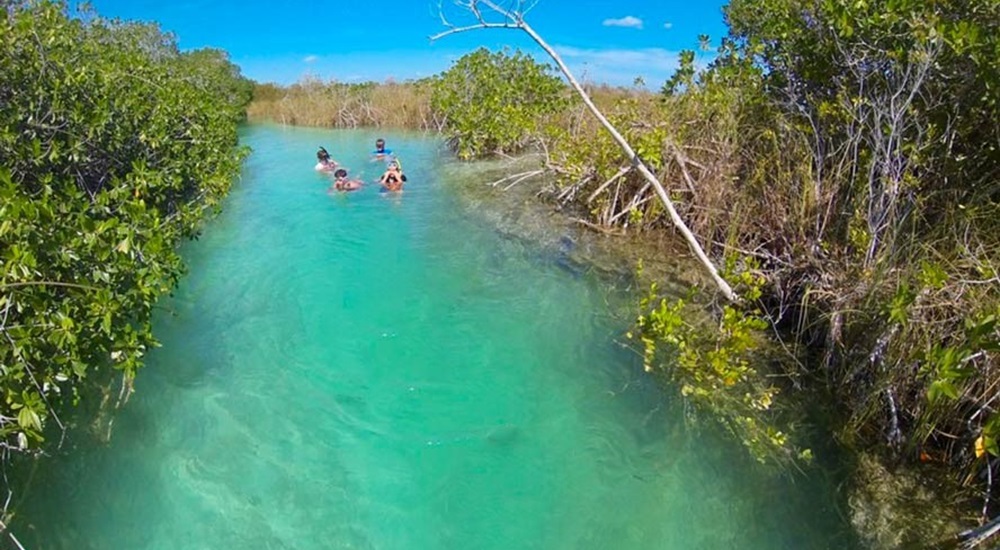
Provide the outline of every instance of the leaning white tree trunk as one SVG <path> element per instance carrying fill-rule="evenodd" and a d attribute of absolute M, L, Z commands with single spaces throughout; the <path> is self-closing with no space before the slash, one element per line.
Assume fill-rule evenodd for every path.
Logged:
<path fill-rule="evenodd" d="M 552 59 L 591 112 L 605 128 L 628 157 L 631 163 L 654 188 L 661 202 L 668 212 L 675 227 L 681 234 L 699 261 L 709 273 L 718 288 L 729 301 L 739 300 L 731 287 L 719 274 L 718 270 L 709 258 L 694 235 L 681 218 L 673 204 L 666 190 L 658 179 L 649 169 L 626 140 L 599 110 L 554 49 L 546 43 L 523 18 L 523 10 L 505 10 L 488 0 L 471 0 L 463 6 L 474 14 L 480 23 L 464 27 L 456 27 L 431 37 L 432 41 L 448 35 L 476 29 L 489 28 L 519 29 L 528 34 Z M 485 21 L 478 6 L 481 3 L 505 18 L 505 23 L 496 23 Z M 447 23 L 442 14 L 442 21 Z"/>

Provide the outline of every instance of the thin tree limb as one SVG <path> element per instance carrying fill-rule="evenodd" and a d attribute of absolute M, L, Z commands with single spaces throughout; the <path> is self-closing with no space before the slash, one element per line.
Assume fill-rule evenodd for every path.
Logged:
<path fill-rule="evenodd" d="M 511 183 L 507 185 L 503 188 L 503 191 L 507 191 L 511 189 L 515 186 L 531 178 L 545 173 L 545 170 L 535 170 L 537 171 L 527 172 L 523 174 Z"/>
<path fill-rule="evenodd" d="M 674 158 L 681 170 L 686 185 L 693 195 L 696 195 L 695 185 L 692 177 L 687 169 L 686 165 L 688 161 L 682 154 L 677 147 L 671 144 L 670 147 Z"/>
<path fill-rule="evenodd" d="M 610 178 L 595 190 L 586 200 L 589 205 L 599 194 L 621 177 L 625 175 L 634 168 L 631 166 L 627 166 L 620 169 L 615 175 Z"/>
<path fill-rule="evenodd" d="M 456 27 L 430 37 L 431 42 L 450 35 L 475 30 L 486 28 L 494 28 L 515 29 L 520 28 L 514 24 L 504 23 L 481 23 L 462 27 Z"/>

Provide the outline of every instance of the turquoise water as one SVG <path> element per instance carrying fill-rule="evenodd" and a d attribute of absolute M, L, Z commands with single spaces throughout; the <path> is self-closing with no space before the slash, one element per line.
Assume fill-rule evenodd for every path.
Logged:
<path fill-rule="evenodd" d="M 573 272 L 523 240 L 504 238 L 458 198 L 456 183 L 442 180 L 440 143 L 416 136 L 389 136 L 389 146 L 401 153 L 410 182 L 403 196 L 383 196 L 372 186 L 348 195 L 327 195 L 328 178 L 313 171 L 315 148 L 321 144 L 362 179 L 375 180 L 382 167 L 367 160 L 375 134 L 254 126 L 245 130 L 244 141 L 256 150 L 224 211 L 185 252 L 191 271 L 157 313 L 154 330 L 162 342 L 137 380 L 137 393 L 118 416 L 110 443 L 98 444 L 78 434 L 75 449 L 47 461 L 21 508 L 15 532 L 29 548 L 116 549 L 230 548 L 515 549 L 845 548 L 849 545 L 830 490 L 818 480 L 770 478 L 750 468 L 741 451 L 724 437 L 686 427 L 684 410 L 645 377 L 634 355 L 616 343 L 627 324 L 614 313 L 629 297 L 626 291 L 586 273 Z"/>

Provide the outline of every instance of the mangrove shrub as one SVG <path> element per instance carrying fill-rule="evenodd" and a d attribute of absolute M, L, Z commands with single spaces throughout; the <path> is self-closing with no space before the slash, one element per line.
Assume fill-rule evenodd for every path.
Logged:
<path fill-rule="evenodd" d="M 66 406 L 90 395 L 98 382 L 105 383 L 119 372 L 127 389 L 146 352 L 156 344 L 150 329 L 151 311 L 158 298 L 170 291 L 184 268 L 176 249 L 182 240 L 196 236 L 203 217 L 217 207 L 238 173 L 243 153 L 238 147 L 236 130 L 252 88 L 222 51 L 210 50 L 181 53 L 172 38 L 150 25 L 70 18 L 65 5 L 52 2 L 8 2 L 0 12 L 0 315 L 0 442 L 7 449 L 37 449 Z"/>
<path fill-rule="evenodd" d="M 996 455 L 1000 421 L 995 410 L 996 353 L 1000 346 L 997 262 L 1000 258 L 1000 126 L 1000 4 L 991 0 L 940 1 L 896 0 L 857 1 L 735 0 L 727 9 L 733 51 L 763 68 L 765 91 L 810 145 L 810 172 L 801 185 L 815 190 L 807 213 L 814 221 L 803 229 L 817 260 L 824 260 L 826 277 L 841 286 L 815 293 L 828 315 L 827 357 L 844 357 L 833 377 L 850 417 L 844 436 L 852 440 L 884 442 L 909 456 L 989 469 L 983 454 Z M 809 283 L 816 289 L 826 286 L 815 279 Z"/>
<path fill-rule="evenodd" d="M 434 79 L 431 105 L 445 123 L 445 132 L 459 157 L 467 159 L 496 154 L 510 154 L 520 152 L 536 138 L 547 117 L 562 110 L 566 104 L 564 83 L 554 75 L 550 66 L 541 64 L 522 52 L 493 52 L 483 48 L 460 58 L 450 69 Z"/>

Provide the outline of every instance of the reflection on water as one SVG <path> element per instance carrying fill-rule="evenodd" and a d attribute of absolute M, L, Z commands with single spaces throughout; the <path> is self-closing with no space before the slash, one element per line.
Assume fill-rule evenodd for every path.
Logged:
<path fill-rule="evenodd" d="M 690 431 L 681 405 L 670 402 L 642 372 L 635 355 L 616 342 L 626 323 L 618 314 L 630 300 L 628 275 L 606 280 L 573 258 L 580 246 L 594 246 L 568 231 L 536 244 L 529 236 L 498 230 L 497 214 L 475 196 L 460 195 L 445 177 L 437 141 L 409 136 L 389 140 L 405 161 L 410 182 L 402 196 L 384 197 L 372 186 L 346 196 L 328 196 L 326 176 L 312 172 L 314 148 L 322 143 L 357 176 L 372 182 L 382 168 L 364 157 L 375 134 L 249 127 L 244 138 L 256 150 L 223 215 L 184 251 L 192 269 L 156 320 L 155 331 L 164 346 L 151 354 L 135 396 L 117 420 L 114 438 L 107 446 L 83 440 L 72 453 L 47 461 L 18 517 L 16 533 L 31 548 L 678 548 L 846 548 L 850 544 L 826 484 L 800 479 L 795 483 L 754 473 L 733 443 L 708 430 Z"/>

